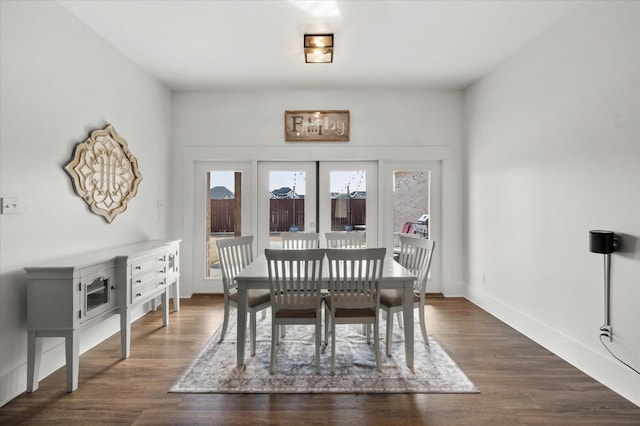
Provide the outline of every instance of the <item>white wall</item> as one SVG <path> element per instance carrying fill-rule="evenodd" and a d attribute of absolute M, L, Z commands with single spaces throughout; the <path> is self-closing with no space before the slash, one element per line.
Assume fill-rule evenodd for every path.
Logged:
<path fill-rule="evenodd" d="M 196 244 L 193 234 L 197 221 L 204 221 L 204 212 L 194 212 L 194 175 L 196 162 L 234 160 L 256 161 L 391 160 L 434 160 L 442 162 L 442 222 L 443 241 L 438 243 L 442 254 L 442 269 L 443 291 L 446 295 L 462 295 L 464 291 L 462 255 L 462 174 L 461 168 L 462 122 L 462 93 L 458 91 L 370 91 L 362 90 L 266 91 L 178 92 L 173 95 L 173 129 L 174 157 L 183 159 L 182 163 L 175 162 L 173 190 L 177 195 L 174 226 L 184 238 L 183 259 L 196 259 L 194 252 L 204 250 L 204 237 L 198 235 Z M 351 130 L 349 142 L 293 143 L 284 141 L 284 111 L 298 109 L 350 109 Z M 191 268 L 187 264 L 181 271 L 184 278 L 181 288 L 184 295 L 190 295 L 195 281 L 202 279 L 203 265 L 193 264 Z"/>
<path fill-rule="evenodd" d="M 612 256 L 611 320 L 614 338 L 611 349 L 638 370 L 640 366 L 640 59 L 640 2 L 603 2 L 585 2 L 466 93 L 466 197 L 469 274 L 469 297 L 476 303 L 622 395 L 640 405 L 640 377 L 614 360 L 599 343 L 599 328 L 603 322 L 603 256 L 590 253 L 588 231 L 594 229 L 612 230 L 622 235 L 623 250 Z"/>
<path fill-rule="evenodd" d="M 54 1 L 2 2 L 0 6 L 0 197 L 20 197 L 22 204 L 22 215 L 0 215 L 0 406 L 26 389 L 26 279 L 23 267 L 57 257 L 152 238 L 165 238 L 167 233 L 166 210 L 156 210 L 157 199 L 169 206 L 170 92 L 139 69 Z M 110 122 L 127 141 L 132 152 L 137 158 L 143 178 L 136 197 L 130 201 L 128 208 L 110 224 L 89 211 L 84 201 L 75 195 L 69 178 L 62 168 L 70 159 L 74 145 L 85 140 L 91 130 L 103 127 Z M 62 339 L 45 339 L 42 372 L 43 377 L 64 364 Z M 82 335 L 82 351 L 119 329 L 116 317 Z"/>

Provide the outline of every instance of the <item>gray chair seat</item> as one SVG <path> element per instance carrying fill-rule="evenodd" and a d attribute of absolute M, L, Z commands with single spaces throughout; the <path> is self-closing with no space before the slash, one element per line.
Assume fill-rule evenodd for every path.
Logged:
<path fill-rule="evenodd" d="M 403 306 L 403 294 L 402 290 L 398 289 L 386 289 L 380 291 L 380 304 L 391 308 Z M 417 303 L 421 300 L 418 294 L 414 293 L 414 302 Z"/>
<path fill-rule="evenodd" d="M 269 302 L 270 300 L 270 291 L 268 290 L 253 289 L 247 291 L 247 308 L 254 308 Z M 229 296 L 231 300 L 237 304 L 238 297 L 238 293 L 234 293 Z"/>

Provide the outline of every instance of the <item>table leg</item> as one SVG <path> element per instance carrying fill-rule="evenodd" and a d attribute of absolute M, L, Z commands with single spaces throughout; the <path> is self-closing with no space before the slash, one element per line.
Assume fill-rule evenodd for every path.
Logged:
<path fill-rule="evenodd" d="M 247 289 L 242 289 L 238 286 L 237 315 L 237 364 L 240 369 L 244 366 L 245 344 L 246 337 L 245 334 L 246 330 L 247 302 Z"/>
<path fill-rule="evenodd" d="M 413 282 L 408 281 L 404 283 L 403 307 L 404 325 L 405 356 L 407 365 L 412 371 L 414 367 L 414 328 L 413 313 L 414 309 L 413 294 Z"/>

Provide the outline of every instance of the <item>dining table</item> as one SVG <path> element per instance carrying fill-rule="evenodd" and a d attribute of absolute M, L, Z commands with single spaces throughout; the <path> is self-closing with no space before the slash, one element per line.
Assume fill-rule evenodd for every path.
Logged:
<path fill-rule="evenodd" d="M 414 282 L 417 276 L 392 259 L 392 256 L 387 255 L 384 260 L 380 285 L 380 289 L 401 289 L 403 294 L 404 337 L 405 355 L 407 367 L 413 370 L 414 364 L 414 323 L 413 319 L 414 305 Z M 258 256 L 255 260 L 236 275 L 237 293 L 237 364 L 238 368 L 244 368 L 247 312 L 247 291 L 253 289 L 270 289 L 267 258 L 263 254 Z M 329 279 L 328 262 L 324 261 L 322 279 L 324 286 L 328 286 Z"/>

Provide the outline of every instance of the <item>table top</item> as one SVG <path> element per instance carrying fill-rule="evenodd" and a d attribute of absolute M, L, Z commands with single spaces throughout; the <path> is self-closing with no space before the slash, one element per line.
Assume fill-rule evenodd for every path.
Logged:
<path fill-rule="evenodd" d="M 387 255 L 384 260 L 382 274 L 382 281 L 388 285 L 392 283 L 401 283 L 407 281 L 412 281 L 417 277 L 397 262 L 393 260 L 392 256 Z M 266 257 L 262 254 L 258 258 L 239 273 L 236 277 L 237 283 L 247 283 L 253 281 L 259 282 L 268 281 L 268 269 Z M 323 268 L 322 281 L 329 281 L 329 262 L 325 260 L 323 263 Z"/>

